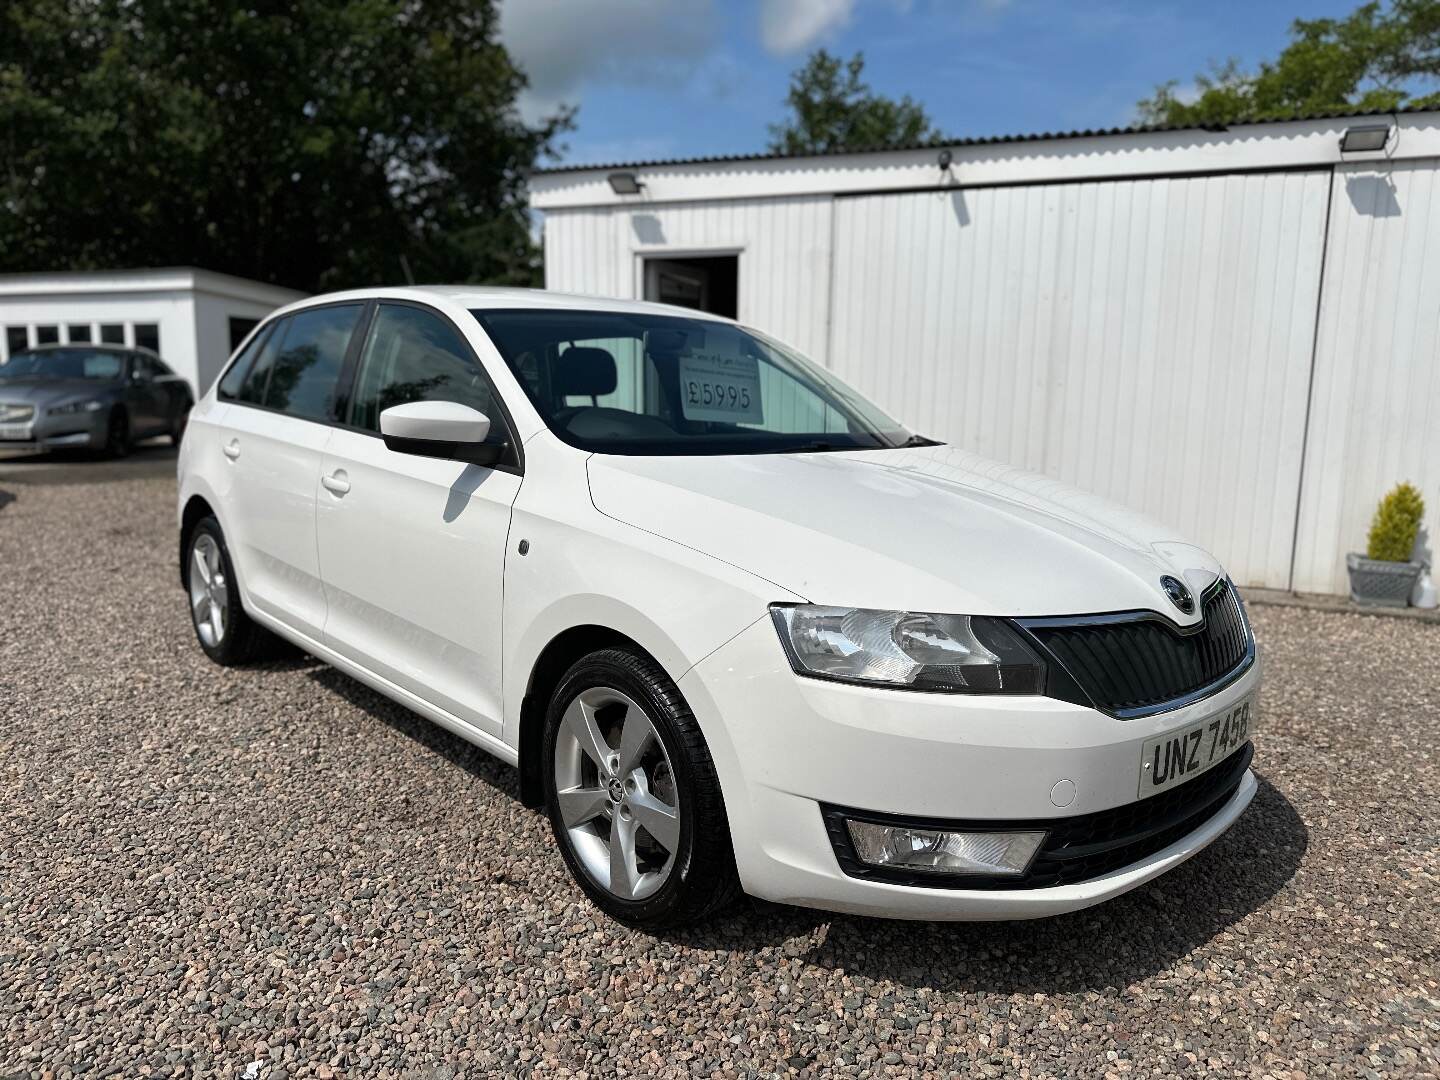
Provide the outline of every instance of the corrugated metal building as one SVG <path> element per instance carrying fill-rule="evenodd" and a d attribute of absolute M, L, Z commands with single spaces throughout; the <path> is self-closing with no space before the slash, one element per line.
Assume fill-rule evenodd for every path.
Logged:
<path fill-rule="evenodd" d="M 543 212 L 547 287 L 616 297 L 661 299 L 736 315 L 824 363 L 914 429 L 1009 463 L 1045 472 L 1148 513 L 1214 549 L 1241 584 L 1322 592 L 1345 592 L 1344 553 L 1362 547 L 1376 500 L 1400 479 L 1420 484 L 1428 499 L 1430 536 L 1440 529 L 1440 112 L 1416 112 L 1240 125 L 1221 131 L 1152 128 L 963 142 L 903 150 L 802 158 L 756 157 L 624 164 L 544 171 L 532 177 L 533 205 Z"/>

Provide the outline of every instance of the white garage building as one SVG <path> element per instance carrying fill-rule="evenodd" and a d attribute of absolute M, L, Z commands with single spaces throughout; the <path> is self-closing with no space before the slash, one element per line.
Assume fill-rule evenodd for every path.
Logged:
<path fill-rule="evenodd" d="M 1423 486 L 1432 538 L 1440 530 L 1440 112 L 1414 112 L 1233 126 L 1227 130 L 1139 129 L 956 142 L 946 147 L 800 158 L 720 158 L 548 170 L 532 177 L 533 205 L 543 212 L 547 287 L 610 296 L 661 299 L 729 314 L 774 334 L 827 365 L 915 430 L 1010 463 L 1048 473 L 1151 514 L 1216 551 L 1242 585 L 1344 593 L 1344 553 L 1362 547 L 1376 500 L 1400 479 Z"/>
<path fill-rule="evenodd" d="M 0 363 L 19 350 L 44 343 L 107 342 L 152 348 L 200 394 L 212 383 L 235 346 L 265 314 L 306 294 L 267 284 L 190 267 L 93 272 L 66 272 L 0 275 Z"/>

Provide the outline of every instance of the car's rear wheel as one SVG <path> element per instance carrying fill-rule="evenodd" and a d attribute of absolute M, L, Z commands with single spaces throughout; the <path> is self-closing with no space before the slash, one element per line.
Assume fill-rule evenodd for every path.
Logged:
<path fill-rule="evenodd" d="M 122 409 L 118 408 L 111 412 L 108 419 L 104 451 L 106 456 L 114 459 L 123 458 L 131 452 L 132 444 L 128 414 Z"/>
<path fill-rule="evenodd" d="M 624 649 L 607 649 L 582 658 L 562 679 L 549 705 L 543 749 L 543 770 L 551 825 L 569 871 L 594 903 L 620 922 L 643 927 L 677 926 L 703 920 L 734 900 L 739 891 L 723 800 L 708 746 L 677 687 L 650 657 Z"/>
<path fill-rule="evenodd" d="M 230 666 L 257 660 L 269 651 L 275 640 L 268 631 L 254 623 L 243 610 L 232 562 L 218 521 L 211 515 L 196 524 L 189 537 L 186 548 L 184 581 L 196 637 L 205 653 L 218 664 Z"/>

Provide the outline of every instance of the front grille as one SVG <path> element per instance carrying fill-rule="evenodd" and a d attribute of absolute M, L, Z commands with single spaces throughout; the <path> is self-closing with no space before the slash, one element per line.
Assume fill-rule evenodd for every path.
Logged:
<path fill-rule="evenodd" d="M 32 419 L 34 415 L 34 406 L 27 404 L 13 404 L 0 402 L 0 423 L 13 423 L 24 422 Z"/>
<path fill-rule="evenodd" d="M 1155 612 L 1133 612 L 1072 618 L 1016 620 L 1044 650 L 1054 670 L 1047 679 L 1047 695 L 1094 707 L 1123 719 L 1176 707 L 1214 690 L 1242 672 L 1253 658 L 1252 637 L 1239 597 L 1231 583 L 1221 579 L 1202 598 L 1202 622 L 1183 629 Z"/>
<path fill-rule="evenodd" d="M 1144 860 L 1201 827 L 1224 807 L 1238 788 L 1254 754 L 1249 742 L 1222 764 L 1163 793 L 1115 808 L 1067 818 L 964 821 L 919 820 L 822 806 L 825 823 L 840 866 L 849 876 L 892 883 L 936 888 L 1002 890 L 1047 888 L 1084 882 Z M 863 863 L 856 856 L 846 823 L 849 818 L 888 824 L 967 831 L 1047 829 L 1047 838 L 1025 874 L 1014 878 L 963 876 L 942 877 L 922 872 L 889 870 Z"/>

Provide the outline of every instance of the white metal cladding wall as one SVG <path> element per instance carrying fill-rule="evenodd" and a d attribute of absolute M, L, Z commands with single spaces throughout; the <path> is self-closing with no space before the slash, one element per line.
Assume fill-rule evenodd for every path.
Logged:
<path fill-rule="evenodd" d="M 738 317 L 811 356 L 820 356 L 825 344 L 830 266 L 830 196 L 785 198 L 717 200 L 666 205 L 547 211 L 544 227 L 546 288 L 624 298 L 641 297 L 641 262 L 645 256 L 739 252 Z"/>
<path fill-rule="evenodd" d="M 621 279 L 625 261 L 617 256 L 624 242 L 619 230 L 624 213 L 610 208 L 547 211 L 543 225 L 545 284 L 547 289 L 621 298 L 634 298 L 633 282 Z"/>
<path fill-rule="evenodd" d="M 1440 548 L 1440 314 L 1440 158 L 1381 166 L 1370 164 L 1338 167 L 1335 177 L 1295 565 L 1294 589 L 1341 593 L 1347 590 L 1344 553 L 1363 549 L 1370 520 L 1380 496 L 1402 479 L 1419 485 L 1428 503 L 1427 523 L 1433 551 Z"/>
<path fill-rule="evenodd" d="M 1156 517 L 1216 552 L 1241 584 L 1286 586 L 1290 570 L 1329 174 L 1321 171 L 1057 184 L 837 199 L 830 366 L 913 428 L 994 458 L 1048 473 Z"/>

